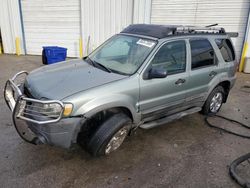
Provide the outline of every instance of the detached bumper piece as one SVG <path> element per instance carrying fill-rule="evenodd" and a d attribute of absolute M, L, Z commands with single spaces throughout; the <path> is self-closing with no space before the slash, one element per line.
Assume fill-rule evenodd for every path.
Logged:
<path fill-rule="evenodd" d="M 23 93 L 23 87 L 24 80 L 28 73 L 24 71 L 18 73 L 12 78 L 7 81 L 5 86 L 4 93 L 4 97 L 6 102 L 8 106 L 12 112 L 12 116 L 13 122 L 17 131 L 21 138 L 30 143 L 36 144 L 45 143 L 47 142 L 45 137 L 36 133 L 32 128 L 32 125 L 36 124 L 40 125 L 59 122 L 58 121 L 62 118 L 64 106 L 62 102 L 57 100 L 39 100 L 26 97 Z M 23 78 L 20 82 L 20 80 L 23 76 Z"/>

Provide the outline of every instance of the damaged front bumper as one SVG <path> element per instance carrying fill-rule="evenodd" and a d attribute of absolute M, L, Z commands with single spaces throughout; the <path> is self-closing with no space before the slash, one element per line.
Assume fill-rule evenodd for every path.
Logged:
<path fill-rule="evenodd" d="M 84 119 L 79 117 L 69 118 L 63 118 L 64 105 L 61 101 L 57 100 L 39 100 L 31 98 L 26 96 L 24 92 L 24 82 L 25 78 L 29 73 L 25 71 L 23 71 L 18 73 L 12 78 L 7 81 L 4 90 L 4 96 L 6 103 L 12 112 L 12 117 L 14 125 L 17 131 L 21 138 L 30 143 L 35 144 L 47 144 L 60 146 L 65 148 L 69 148 L 72 144 L 76 142 L 77 136 L 77 132 Z M 53 111 L 53 107 L 57 109 L 57 111 Z"/>

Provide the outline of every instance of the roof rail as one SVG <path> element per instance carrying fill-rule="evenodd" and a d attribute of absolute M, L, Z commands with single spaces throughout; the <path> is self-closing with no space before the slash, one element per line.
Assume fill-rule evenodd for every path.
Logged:
<path fill-rule="evenodd" d="M 237 32 L 228 32 L 226 33 L 230 36 L 228 37 L 234 38 L 238 37 L 239 33 Z"/>
<path fill-rule="evenodd" d="M 218 23 L 214 24 L 213 24 L 205 26 L 207 28 L 215 26 L 218 26 Z"/>
<path fill-rule="evenodd" d="M 216 27 L 210 27 L 204 26 L 206 27 L 192 26 L 178 26 L 176 29 L 176 34 L 183 34 L 200 33 L 210 33 L 215 34 L 217 33 L 222 34 L 226 34 L 225 30 L 224 28 Z"/>
<path fill-rule="evenodd" d="M 203 34 L 216 35 L 228 35 L 231 37 L 236 37 L 237 33 L 227 33 L 224 28 L 220 27 L 219 27 L 215 24 L 210 25 L 201 27 L 197 26 L 173 25 L 166 25 L 146 24 L 132 24 L 121 31 L 121 33 L 134 34 L 147 36 L 160 39 L 162 38 L 174 36 L 187 35 Z"/>

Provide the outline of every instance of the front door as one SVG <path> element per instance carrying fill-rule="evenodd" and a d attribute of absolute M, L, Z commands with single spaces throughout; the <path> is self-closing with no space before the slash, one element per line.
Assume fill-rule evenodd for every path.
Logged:
<path fill-rule="evenodd" d="M 155 78 L 149 79 L 142 76 L 140 79 L 140 99 L 139 103 L 143 121 L 149 121 L 174 112 L 181 111 L 181 108 L 186 96 L 186 85 L 189 81 L 188 72 L 186 71 L 187 59 L 187 45 L 185 40 L 176 40 L 164 43 L 155 54 L 146 70 L 143 75 L 147 74 L 155 67 L 165 69 L 167 72 L 167 77 L 163 78 Z"/>

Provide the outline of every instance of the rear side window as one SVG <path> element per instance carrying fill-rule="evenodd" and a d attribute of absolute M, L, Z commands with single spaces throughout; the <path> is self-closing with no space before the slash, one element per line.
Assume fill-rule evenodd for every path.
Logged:
<path fill-rule="evenodd" d="M 207 39 L 192 39 L 194 40 L 190 40 L 191 51 L 192 61 L 192 69 L 195 69 L 204 67 L 212 65 L 215 63 L 215 55 L 214 50 L 210 43 Z"/>
<path fill-rule="evenodd" d="M 225 62 L 227 62 L 234 61 L 235 59 L 235 55 L 231 41 L 228 39 L 216 39 L 215 41 L 218 47 Z"/>

